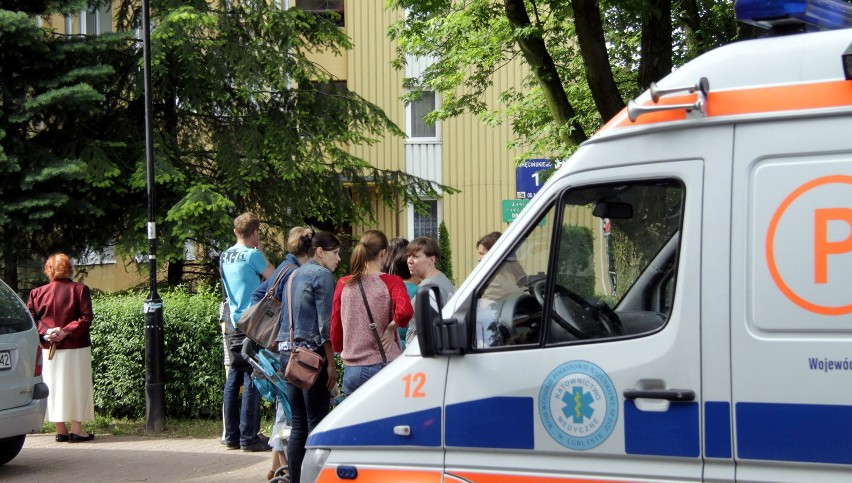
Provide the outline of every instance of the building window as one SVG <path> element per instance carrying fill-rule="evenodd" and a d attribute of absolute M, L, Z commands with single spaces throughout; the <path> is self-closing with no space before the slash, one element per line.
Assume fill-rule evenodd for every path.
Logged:
<path fill-rule="evenodd" d="M 88 248 L 79 256 L 73 259 L 72 262 L 75 266 L 89 266 L 113 264 L 116 264 L 115 247 L 113 246 L 105 246 L 102 250 L 98 251 Z"/>
<path fill-rule="evenodd" d="M 297 0 L 296 6 L 306 11 L 317 13 L 333 21 L 338 27 L 345 27 L 344 14 L 344 0 Z M 328 14 L 332 12 L 332 16 Z"/>
<path fill-rule="evenodd" d="M 347 126 L 346 120 L 349 109 L 349 93 L 346 80 L 342 81 L 332 81 L 323 83 L 315 82 L 311 82 L 311 90 L 303 100 L 311 104 L 315 118 L 326 119 L 334 122 L 339 126 Z"/>
<path fill-rule="evenodd" d="M 81 34 L 92 35 L 99 35 L 103 33 L 113 32 L 112 23 L 112 18 L 111 5 L 104 5 L 99 7 L 92 7 L 87 10 L 81 11 L 80 15 L 81 21 Z"/>
<path fill-rule="evenodd" d="M 437 124 L 430 124 L 425 121 L 424 116 L 436 110 L 436 96 L 434 91 L 423 91 L 419 99 L 411 102 L 408 107 L 409 115 L 409 138 L 437 138 Z"/>
<path fill-rule="evenodd" d="M 438 234 L 439 219 L 438 214 L 438 200 L 421 200 L 427 205 L 427 210 L 422 213 L 415 208 L 413 216 L 413 237 L 429 237 L 438 240 Z"/>

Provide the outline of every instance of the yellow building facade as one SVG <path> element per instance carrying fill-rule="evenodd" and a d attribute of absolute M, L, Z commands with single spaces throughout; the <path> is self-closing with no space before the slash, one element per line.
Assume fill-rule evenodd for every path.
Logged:
<path fill-rule="evenodd" d="M 420 235 L 437 234 L 438 224 L 442 221 L 446 224 L 450 238 L 455 282 L 460 283 L 472 270 L 478 259 L 475 242 L 491 231 L 503 231 L 508 225 L 502 218 L 502 202 L 516 198 L 514 158 L 521 153 L 506 148 L 512 137 L 510 125 L 488 126 L 475 116 L 467 114 L 437 123 L 431 132 L 428 126 L 418 126 L 418 106 L 406 106 L 400 98 L 406 93 L 402 86 L 404 77 L 414 77 L 428 65 L 428 59 L 409 59 L 405 71 L 397 71 L 391 65 L 398 47 L 387 37 L 388 28 L 403 15 L 402 11 L 385 10 L 385 1 L 349 1 L 344 4 L 345 28 L 355 47 L 342 57 L 315 59 L 334 72 L 344 72 L 348 88 L 383 109 L 391 119 L 407 133 L 407 139 L 389 137 L 376 145 L 352 149 L 353 153 L 382 168 L 397 169 L 458 189 L 459 193 L 428 201 L 433 211 L 427 216 L 422 216 L 409 205 L 392 208 L 377 206 L 377 227 L 356 227 L 355 234 L 361 229 L 378 228 L 390 237 L 401 236 L 411 239 Z M 494 78 L 494 87 L 487 94 L 486 104 L 499 107 L 498 94 L 509 87 L 520 85 L 525 73 L 524 67 L 516 63 L 503 68 Z M 427 108 L 431 98 L 424 97 Z M 435 96 L 434 102 L 440 103 L 440 96 Z"/>

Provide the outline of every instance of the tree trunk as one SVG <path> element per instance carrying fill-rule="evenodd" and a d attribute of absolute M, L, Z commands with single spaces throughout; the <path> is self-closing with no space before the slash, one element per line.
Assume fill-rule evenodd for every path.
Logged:
<path fill-rule="evenodd" d="M 574 22 L 581 54 L 583 59 L 588 83 L 598 111 L 604 121 L 609 120 L 624 108 L 625 104 L 617 87 L 610 64 L 604 34 L 599 6 L 597 0 L 571 0 L 575 18 Z"/>
<path fill-rule="evenodd" d="M 516 40 L 525 58 L 529 64 L 541 87 L 547 104 L 556 124 L 560 126 L 570 125 L 571 132 L 563 135 L 563 141 L 569 144 L 578 145 L 587 139 L 586 133 L 576 119 L 576 113 L 569 101 L 553 60 L 541 36 L 537 34 L 523 37 Z M 514 30 L 531 27 L 531 22 L 523 0 L 504 0 L 507 18 Z"/>
<path fill-rule="evenodd" d="M 646 12 L 647 17 L 643 23 L 641 41 L 641 55 L 638 76 L 638 83 L 641 91 L 647 89 L 651 82 L 655 82 L 672 72 L 672 28 L 671 15 L 672 11 L 671 0 L 648 0 L 648 8 Z"/>
<path fill-rule="evenodd" d="M 686 34 L 689 49 L 696 52 L 703 53 L 707 47 L 704 44 L 704 35 L 701 25 L 701 18 L 696 0 L 683 0 L 680 4 L 681 13 L 680 17 L 682 25 Z"/>

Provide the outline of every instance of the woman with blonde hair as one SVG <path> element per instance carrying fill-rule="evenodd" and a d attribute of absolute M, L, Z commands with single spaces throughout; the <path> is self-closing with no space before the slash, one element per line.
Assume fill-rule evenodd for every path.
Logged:
<path fill-rule="evenodd" d="M 279 368 L 286 368 L 295 347 L 314 352 L 324 357 L 324 369 L 311 387 L 303 389 L 287 381 L 287 398 L 291 407 L 292 427 L 287 447 L 287 457 L 291 482 L 296 483 L 300 481 L 301 467 L 306 451 L 305 445 L 309 434 L 329 412 L 331 399 L 330 392 L 337 384 L 337 372 L 330 340 L 330 329 L 331 309 L 335 284 L 334 272 L 340 260 L 340 240 L 331 233 L 322 231 L 313 233 L 307 253 L 310 258 L 290 276 L 281 305 L 282 320 L 277 339 L 279 343 Z"/>
<path fill-rule="evenodd" d="M 276 269 L 274 274 L 260 285 L 252 294 L 252 304 L 259 302 L 270 288 L 282 270 L 286 270 L 274 294 L 278 300 L 283 300 L 288 280 L 293 271 L 307 262 L 310 258 L 308 254 L 311 247 L 313 232 L 312 228 L 301 226 L 295 226 L 289 232 L 286 246 L 288 253 Z M 275 402 L 276 414 L 271 437 L 268 443 L 272 448 L 272 466 L 267 475 L 267 480 L 271 480 L 277 475 L 284 475 L 288 473 L 288 462 L 286 454 L 291 425 L 284 409 L 284 403 L 278 395 Z"/>
<path fill-rule="evenodd" d="M 89 289 L 86 285 L 72 281 L 73 267 L 67 255 L 59 253 L 50 256 L 45 263 L 44 272 L 50 282 L 31 291 L 28 300 L 28 309 L 37 323 L 44 357 L 43 378 L 49 389 L 47 418 L 56 425 L 56 441 L 75 443 L 94 439 L 94 434 L 83 432 L 82 422 L 94 420 L 90 326 L 93 319 L 92 303 Z M 69 419 L 72 423 L 70 433 L 66 425 Z"/>
<path fill-rule="evenodd" d="M 348 396 L 402 353 L 396 327 L 406 327 L 413 314 L 411 303 L 404 282 L 399 276 L 383 273 L 381 268 L 387 256 L 388 239 L 380 230 L 370 230 L 365 232 L 353 250 L 350 265 L 352 275 L 343 277 L 338 282 L 335 290 L 332 311 L 331 334 L 332 348 L 341 355 L 344 364 L 343 393 Z"/>

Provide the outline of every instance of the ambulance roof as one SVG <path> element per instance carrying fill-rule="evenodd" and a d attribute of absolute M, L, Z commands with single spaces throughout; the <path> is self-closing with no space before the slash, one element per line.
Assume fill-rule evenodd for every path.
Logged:
<path fill-rule="evenodd" d="M 687 109 L 647 112 L 656 107 L 675 104 L 694 103 L 698 96 L 685 90 L 653 100 L 650 89 L 631 102 L 634 120 L 630 121 L 627 108 L 604 126 L 595 138 L 636 126 L 694 119 L 773 112 L 800 112 L 810 109 L 852 107 L 852 81 L 845 81 L 842 56 L 852 45 L 852 28 L 738 42 L 721 47 L 697 57 L 657 83 L 657 88 L 663 91 L 697 85 L 703 77 L 709 86 L 704 113 Z"/>
<path fill-rule="evenodd" d="M 762 86 L 844 79 L 842 56 L 846 49 L 852 45 L 852 29 L 839 30 L 783 36 L 733 43 L 713 50 L 689 62 L 659 82 L 661 88 L 693 84 L 701 77 L 707 77 L 712 91 L 751 86 Z"/>

